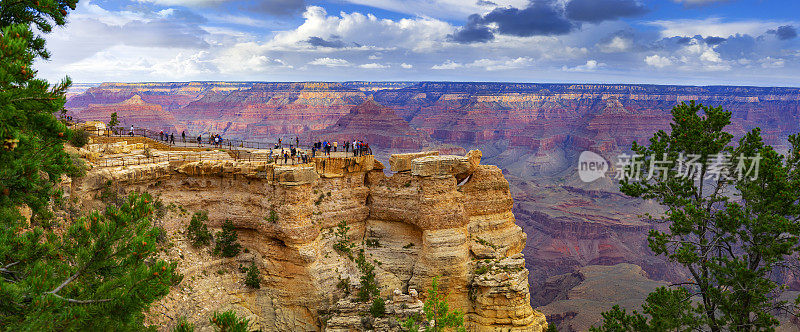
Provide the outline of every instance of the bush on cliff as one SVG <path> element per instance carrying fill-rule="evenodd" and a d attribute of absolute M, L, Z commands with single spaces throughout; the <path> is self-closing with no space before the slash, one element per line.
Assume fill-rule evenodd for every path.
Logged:
<path fill-rule="evenodd" d="M 355 261 L 361 273 L 360 282 L 360 287 L 357 294 L 358 300 L 362 302 L 366 302 L 372 298 L 378 296 L 379 292 L 375 274 L 374 272 L 375 268 L 373 264 L 369 263 L 366 259 L 363 249 L 360 249 Z"/>
<path fill-rule="evenodd" d="M 433 278 L 431 289 L 427 290 L 428 296 L 425 300 L 423 308 L 424 317 L 409 317 L 402 325 L 405 331 L 420 331 L 420 327 L 424 332 L 459 331 L 467 331 L 464 327 L 464 314 L 458 310 L 450 310 L 447 299 L 448 295 L 441 294 L 439 290 L 438 276 Z M 433 322 L 432 326 L 429 322 Z"/>
<path fill-rule="evenodd" d="M 348 259 L 352 260 L 354 259 L 352 251 L 355 247 L 355 244 L 351 243 L 349 239 L 348 233 L 350 228 L 345 221 L 340 221 L 337 226 L 334 232 L 336 238 L 336 242 L 332 245 L 334 249 L 341 254 L 345 255 Z"/>
<path fill-rule="evenodd" d="M 246 273 L 245 284 L 247 286 L 256 289 L 260 289 L 260 273 L 257 266 L 256 266 L 255 262 L 251 262 L 251 264 Z"/>
<path fill-rule="evenodd" d="M 89 140 L 89 133 L 87 132 L 83 129 L 79 129 L 74 131 L 73 132 L 70 139 L 70 144 L 75 147 L 78 148 L 85 146 L 88 142 Z"/>
<path fill-rule="evenodd" d="M 194 332 L 195 328 L 194 324 L 188 322 L 186 318 L 184 317 L 179 317 L 176 326 L 170 331 L 175 332 Z"/>
<path fill-rule="evenodd" d="M 187 237 L 191 242 L 193 246 L 197 247 L 204 246 L 209 244 L 211 240 L 211 234 L 207 227 L 206 223 L 208 220 L 207 211 L 199 211 L 195 212 L 191 219 L 190 223 L 187 229 Z"/>
<path fill-rule="evenodd" d="M 222 226 L 222 230 L 215 235 L 216 242 L 213 251 L 214 254 L 222 257 L 235 257 L 239 253 L 241 246 L 238 242 L 238 235 L 232 221 L 226 220 Z"/>
<path fill-rule="evenodd" d="M 238 318 L 234 311 L 230 310 L 222 313 L 215 312 L 210 320 L 210 321 L 214 326 L 216 331 L 223 332 L 246 332 L 249 324 L 249 319 L 243 318 Z"/>
<path fill-rule="evenodd" d="M 661 288 L 649 295 L 643 309 L 645 315 L 635 312 L 629 314 L 618 308 L 604 314 L 604 323 L 593 331 L 618 331 L 620 327 L 638 330 L 665 330 L 750 331 L 773 330 L 779 323 L 773 314 L 780 311 L 794 312 L 794 305 L 777 299 L 786 288 L 775 281 L 779 275 L 794 275 L 793 266 L 800 248 L 800 135 L 789 135 L 789 154 L 784 156 L 763 142 L 758 127 L 747 133 L 735 144 L 732 140 L 734 136 L 724 129 L 731 123 L 731 112 L 690 102 L 675 106 L 672 110 L 671 132 L 659 131 L 649 141 L 649 147 L 632 143 L 637 165 L 628 167 L 620 173 L 626 175 L 620 182 L 620 190 L 629 196 L 655 200 L 667 208 L 663 216 L 648 216 L 652 221 L 668 225 L 649 231 L 649 247 L 653 252 L 683 266 L 690 276 L 687 281 L 669 288 Z"/>
<path fill-rule="evenodd" d="M 385 314 L 386 309 L 385 306 L 385 301 L 384 299 L 380 297 L 376 297 L 371 305 L 369 310 L 371 315 L 374 317 L 383 317 Z"/>

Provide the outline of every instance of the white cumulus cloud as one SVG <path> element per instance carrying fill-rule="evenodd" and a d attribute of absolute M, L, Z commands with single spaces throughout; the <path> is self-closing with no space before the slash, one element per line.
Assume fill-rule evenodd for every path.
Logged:
<path fill-rule="evenodd" d="M 318 58 L 308 63 L 308 64 L 313 65 L 323 66 L 330 67 L 345 67 L 351 65 L 349 61 L 342 59 L 325 57 L 323 58 Z"/>

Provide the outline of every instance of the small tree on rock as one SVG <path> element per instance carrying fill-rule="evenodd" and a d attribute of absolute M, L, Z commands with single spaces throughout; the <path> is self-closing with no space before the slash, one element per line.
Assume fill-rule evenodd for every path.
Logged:
<path fill-rule="evenodd" d="M 207 227 L 206 223 L 208 220 L 207 211 L 199 211 L 195 212 L 191 219 L 190 223 L 187 229 L 187 236 L 191 242 L 193 246 L 197 247 L 204 246 L 209 244 L 211 240 L 211 234 Z"/>
<path fill-rule="evenodd" d="M 426 332 L 437 332 L 453 330 L 458 331 L 466 331 L 464 327 L 464 314 L 458 310 L 450 310 L 446 295 L 439 293 L 438 276 L 433 278 L 431 289 L 427 290 L 428 296 L 425 300 L 423 309 L 424 313 L 424 321 L 419 317 L 409 317 L 403 324 L 404 330 L 417 332 L 421 329 Z"/>
<path fill-rule="evenodd" d="M 238 242 L 238 235 L 232 221 L 227 220 L 223 223 L 222 230 L 215 235 L 216 241 L 213 253 L 216 255 L 224 257 L 235 257 L 239 253 L 241 246 Z"/>
<path fill-rule="evenodd" d="M 247 286 L 256 289 L 260 289 L 260 273 L 257 266 L 256 266 L 255 262 L 251 262 L 251 264 L 246 273 L 245 284 Z"/>
<path fill-rule="evenodd" d="M 210 320 L 210 321 L 214 326 L 216 331 L 223 332 L 246 332 L 249 324 L 249 319 L 243 318 L 238 318 L 234 311 L 230 310 L 222 313 L 215 312 Z"/>

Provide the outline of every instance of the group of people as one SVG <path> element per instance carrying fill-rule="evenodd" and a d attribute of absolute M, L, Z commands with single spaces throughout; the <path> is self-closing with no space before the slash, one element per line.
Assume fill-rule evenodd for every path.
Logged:
<path fill-rule="evenodd" d="M 288 150 L 280 148 L 280 152 L 277 156 L 273 156 L 273 151 L 275 150 L 270 150 L 269 158 L 276 161 L 278 164 L 282 158 L 283 160 L 283 164 L 288 164 L 290 159 L 292 164 L 299 162 L 303 163 L 308 163 L 310 159 L 308 155 L 301 150 L 292 145 L 291 144 Z"/>
<path fill-rule="evenodd" d="M 166 135 L 162 129 L 159 134 L 159 139 L 162 141 L 168 142 L 170 144 L 175 144 L 174 138 L 174 134 L 173 133 L 167 134 Z M 133 125 L 131 128 L 131 134 L 133 131 Z"/>
<path fill-rule="evenodd" d="M 349 153 L 352 149 L 353 156 L 367 155 L 372 153 L 368 143 L 364 143 L 363 141 L 359 140 L 353 140 L 352 143 L 349 141 L 345 141 L 342 147 L 345 153 Z M 330 156 L 330 152 L 336 152 L 339 148 L 338 141 L 330 142 L 326 140 L 324 141 L 318 141 L 312 145 L 312 157 L 316 157 L 316 151 L 320 151 L 326 156 Z"/>
<path fill-rule="evenodd" d="M 330 141 L 326 140 L 313 143 L 310 156 L 299 149 L 299 137 L 295 137 L 293 145 L 291 143 L 288 150 L 283 148 L 283 139 L 279 138 L 274 148 L 270 151 L 269 158 L 279 163 L 282 158 L 284 164 L 288 164 L 290 160 L 292 164 L 299 162 L 305 163 L 309 162 L 311 158 L 315 157 L 319 150 L 325 156 L 331 157 L 331 152 L 336 152 L 341 149 L 345 153 L 353 152 L 353 156 L 371 155 L 372 152 L 368 144 L 360 140 L 346 141 L 340 146 L 338 141 Z M 162 129 L 159 133 L 159 140 L 175 145 L 175 133 L 165 133 Z M 208 138 L 208 143 L 216 147 L 221 147 L 223 144 L 223 139 L 221 135 L 217 134 L 211 134 Z M 198 135 L 196 139 L 198 146 L 202 146 L 203 142 L 203 135 Z M 182 143 L 186 143 L 186 132 L 182 131 L 180 135 Z M 129 135 L 134 137 L 134 126 L 131 124 Z M 280 153 L 274 156 L 274 150 L 280 149 Z"/>

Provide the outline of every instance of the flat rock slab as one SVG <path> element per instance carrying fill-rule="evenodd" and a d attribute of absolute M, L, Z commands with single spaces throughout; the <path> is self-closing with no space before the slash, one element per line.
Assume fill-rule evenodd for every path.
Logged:
<path fill-rule="evenodd" d="M 399 154 L 395 154 L 391 155 L 389 160 L 390 168 L 391 172 L 397 172 L 410 171 L 412 168 L 412 161 L 418 158 L 430 156 L 438 156 L 440 152 L 436 151 L 425 151 L 423 152 L 407 153 Z"/>

